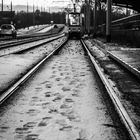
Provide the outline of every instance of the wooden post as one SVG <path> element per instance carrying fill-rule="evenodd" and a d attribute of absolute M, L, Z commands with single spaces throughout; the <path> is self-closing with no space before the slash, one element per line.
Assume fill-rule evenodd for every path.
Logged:
<path fill-rule="evenodd" d="M 11 11 L 11 20 L 12 22 L 13 18 L 12 15 L 13 17 L 12 13 L 13 9 L 12 2 L 11 0 L 11 9 L 10 7 Z"/>
<path fill-rule="evenodd" d="M 87 12 L 88 10 L 87 15 L 87 26 L 88 36 L 90 33 L 90 0 L 89 1 L 87 7 Z"/>
<path fill-rule="evenodd" d="M 73 6 L 74 4 L 74 12 L 76 12 L 76 4 L 74 2 Z"/>
<path fill-rule="evenodd" d="M 86 0 L 85 3 L 86 1 L 85 8 L 86 8 L 85 11 L 86 9 L 85 13 L 85 17 L 86 23 L 85 23 L 87 34 L 90 34 L 90 6 L 89 1 Z"/>
<path fill-rule="evenodd" d="M 12 0 L 11 2 L 11 13 L 13 11 Z"/>
<path fill-rule="evenodd" d="M 29 20 L 28 17 L 29 10 L 28 1 L 27 2 L 27 26 L 29 31 L 29 27 L 28 20 Z"/>
<path fill-rule="evenodd" d="M 107 0 L 107 7 L 106 20 L 106 41 L 109 42 L 111 41 L 111 0 Z"/>
<path fill-rule="evenodd" d="M 35 26 L 35 14 L 34 3 L 33 4 L 33 26 Z"/>
<path fill-rule="evenodd" d="M 94 30 L 93 37 L 96 37 L 96 33 L 97 25 L 97 0 L 95 0 L 94 11 Z"/>
<path fill-rule="evenodd" d="M 2 1 L 2 5 L 1 10 L 3 13 L 3 0 Z"/>

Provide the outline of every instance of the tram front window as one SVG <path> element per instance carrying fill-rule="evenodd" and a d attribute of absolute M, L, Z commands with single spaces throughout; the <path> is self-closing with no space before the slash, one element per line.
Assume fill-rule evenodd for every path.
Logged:
<path fill-rule="evenodd" d="M 69 14 L 70 25 L 80 25 L 80 23 L 79 14 Z"/>

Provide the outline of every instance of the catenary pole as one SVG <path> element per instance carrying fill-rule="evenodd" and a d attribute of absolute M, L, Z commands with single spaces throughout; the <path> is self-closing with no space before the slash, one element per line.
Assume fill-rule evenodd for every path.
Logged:
<path fill-rule="evenodd" d="M 95 0 L 94 7 L 94 30 L 93 37 L 96 37 L 96 33 L 97 25 L 97 0 Z"/>
<path fill-rule="evenodd" d="M 88 3 L 88 10 L 87 8 L 88 12 L 87 24 L 88 30 L 88 34 L 90 34 L 90 16 L 91 18 L 90 13 L 90 4 L 91 0 L 89 0 Z"/>
<path fill-rule="evenodd" d="M 10 3 L 11 9 L 10 7 L 11 13 L 11 22 L 14 22 L 12 21 L 13 19 L 12 10 L 13 12 L 12 0 L 11 1 L 11 5 Z"/>
<path fill-rule="evenodd" d="M 85 16 L 86 21 L 85 26 L 86 26 L 86 30 L 87 34 L 90 34 L 90 1 L 86 0 L 85 1 L 85 14 L 86 18 Z"/>
<path fill-rule="evenodd" d="M 109 42 L 111 41 L 111 0 L 107 0 L 107 6 L 106 19 L 106 41 Z"/>
<path fill-rule="evenodd" d="M 2 1 L 1 11 L 3 12 L 3 0 Z"/>
<path fill-rule="evenodd" d="M 11 3 L 11 9 L 10 7 L 12 13 L 12 11 L 13 11 L 12 0 Z"/>
<path fill-rule="evenodd" d="M 35 11 L 34 0 L 33 1 L 33 26 L 35 26 Z"/>
<path fill-rule="evenodd" d="M 29 24 L 28 19 L 29 21 L 28 15 L 29 11 L 28 0 L 27 1 L 27 25 L 29 30 Z"/>

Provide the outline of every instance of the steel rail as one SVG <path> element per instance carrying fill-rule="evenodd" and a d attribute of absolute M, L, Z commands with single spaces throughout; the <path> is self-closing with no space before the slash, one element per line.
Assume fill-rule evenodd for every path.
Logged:
<path fill-rule="evenodd" d="M 34 45 L 28 48 L 24 48 L 20 50 L 15 51 L 12 53 L 19 53 L 30 50 L 34 48 L 38 47 L 50 42 L 58 39 L 65 36 L 64 34 L 50 38 L 47 39 L 50 39 L 46 41 L 38 44 L 36 45 Z"/>
<path fill-rule="evenodd" d="M 106 52 L 109 54 L 109 58 L 110 57 L 116 61 L 124 67 L 138 78 L 140 79 L 140 71 L 139 71 L 135 68 L 124 61 L 123 60 L 116 56 L 112 53 L 108 51 Z"/>
<path fill-rule="evenodd" d="M 50 38 L 47 39 L 50 39 L 44 42 L 42 42 L 36 45 L 30 46 L 27 48 L 21 48 L 23 49 L 19 48 L 20 50 L 17 49 L 17 50 L 9 52 L 2 54 L 0 54 L 0 57 L 11 54 L 20 53 L 24 51 L 27 51 L 32 49 L 43 45 L 50 42 L 65 36 L 64 34 L 54 37 Z M 9 49 L 7 48 L 2 48 L 5 49 Z"/>
<path fill-rule="evenodd" d="M 8 89 L 3 93 L 2 94 L 0 97 L 0 105 L 8 98 L 23 84 L 24 83 L 39 69 L 42 64 L 52 56 L 58 51 L 62 48 L 62 47 L 67 41 L 67 39 L 66 39 L 58 45 L 58 47 L 51 52 L 41 60 L 32 68 L 23 76 L 16 82 Z"/>
<path fill-rule="evenodd" d="M 18 39 L 25 39 L 31 37 L 45 36 L 48 36 L 52 34 L 49 32 L 49 31 L 44 33 L 40 33 L 34 32 L 30 30 L 31 31 L 27 31 L 22 34 L 19 33 L 17 37 L 15 38 Z M 1 41 L 14 40 L 12 38 L 0 38 L 0 42 Z M 43 28 L 38 30 L 39 31 L 44 29 L 45 27 L 46 29 L 45 25 Z M 62 28 L 61 26 L 60 29 Z M 54 34 L 56 34 L 55 32 Z M 36 30 L 36 29 L 35 28 L 35 30 Z"/>
<path fill-rule="evenodd" d="M 90 52 L 90 51 L 82 39 L 81 41 L 82 43 L 87 52 L 88 56 L 90 57 L 91 61 L 95 68 L 98 74 L 106 89 L 114 105 L 114 106 L 118 113 L 125 127 L 129 133 L 132 139 L 133 140 L 140 140 L 140 135 L 137 129 L 127 112 L 117 96 L 115 92 L 115 89 L 112 88 L 109 82 L 101 69 L 101 68 L 97 63 L 95 59 Z"/>
<path fill-rule="evenodd" d="M 2 49 L 11 47 L 20 45 L 30 43 L 36 41 L 42 40 L 46 38 L 47 36 L 49 38 L 61 35 L 62 34 L 56 34 L 52 35 L 48 35 L 44 36 L 41 38 L 42 37 L 37 37 L 25 40 L 24 40 L 13 42 L 8 43 L 4 44 L 3 45 L 1 43 L 0 45 L 2 45 L 0 48 L 0 51 Z"/>
<path fill-rule="evenodd" d="M 114 54 L 109 51 L 106 51 L 106 50 L 102 48 L 97 46 L 99 49 L 100 49 L 108 56 L 112 59 L 116 61 L 117 62 L 126 69 L 139 79 L 140 79 L 140 71 L 135 68 L 131 65 L 127 63 L 120 58 L 118 57 Z M 103 45 L 105 49 L 105 44 L 101 44 L 101 42 L 97 40 L 96 39 L 96 43 L 100 46 Z"/>

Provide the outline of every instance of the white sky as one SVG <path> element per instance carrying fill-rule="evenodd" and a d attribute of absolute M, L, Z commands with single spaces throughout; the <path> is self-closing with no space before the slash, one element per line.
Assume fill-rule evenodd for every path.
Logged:
<path fill-rule="evenodd" d="M 46 7 L 55 6 L 67 6 L 70 2 L 71 4 L 71 0 L 7 0 L 3 0 L 4 4 L 10 5 L 11 1 L 12 1 L 13 5 L 27 5 L 27 1 L 29 5 L 33 5 L 33 3 L 38 6 Z M 1 0 L 0 0 L 0 4 L 1 2 Z"/>

